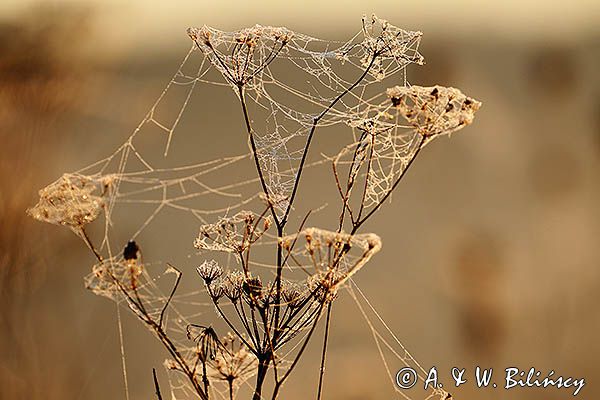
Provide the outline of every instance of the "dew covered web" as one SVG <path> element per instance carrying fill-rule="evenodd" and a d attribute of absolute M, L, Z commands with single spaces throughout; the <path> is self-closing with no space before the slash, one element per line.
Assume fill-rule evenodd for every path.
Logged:
<path fill-rule="evenodd" d="M 187 30 L 194 44 L 162 93 L 133 133 L 113 154 L 77 172 L 69 173 L 40 191 L 40 202 L 28 212 L 37 219 L 71 228 L 94 253 L 98 261 L 85 281 L 87 288 L 133 312 L 166 349 L 169 385 L 160 385 L 165 399 L 223 398 L 254 393 L 261 366 L 261 355 L 270 354 L 269 371 L 276 379 L 258 397 L 271 398 L 294 368 L 324 314 L 338 295 L 351 295 L 368 325 L 394 390 L 401 398 L 446 398 L 448 393 L 437 389 L 400 390 L 396 384 L 396 371 L 405 366 L 414 367 L 422 383 L 425 372 L 401 343 L 352 278 L 382 248 L 378 235 L 360 232 L 361 225 L 387 200 L 421 149 L 432 140 L 468 125 L 480 104 L 454 88 L 410 86 L 406 79 L 406 66 L 424 63 L 418 49 L 421 33 L 402 30 L 376 17 L 363 19 L 360 31 L 345 43 L 322 40 L 280 28 L 258 26 L 227 33 L 206 26 Z M 184 113 L 195 97 L 207 103 L 209 88 L 235 92 L 227 106 L 228 118 L 239 118 L 247 132 L 217 132 L 234 140 L 248 140 L 247 154 L 183 164 L 169 154 L 175 138 L 190 111 Z M 302 170 L 321 167 L 334 178 L 341 216 L 329 226 L 314 228 L 310 218 L 293 227 L 285 227 L 291 215 L 300 212 L 293 207 Z M 183 273 L 166 253 L 161 261 L 144 258 L 144 241 L 170 235 L 160 216 L 178 214 L 180 223 L 199 233 L 188 239 L 200 256 L 198 274 Z M 349 132 L 327 156 L 309 162 L 307 155 L 314 135 L 335 124 Z M 98 229 L 96 219 L 104 219 L 103 229 Z M 210 136 L 196 125 L 196 134 Z"/>

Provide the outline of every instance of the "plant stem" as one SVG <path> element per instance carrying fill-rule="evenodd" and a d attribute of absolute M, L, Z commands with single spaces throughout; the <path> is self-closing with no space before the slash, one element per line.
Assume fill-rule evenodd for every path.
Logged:
<path fill-rule="evenodd" d="M 270 360 L 270 354 L 263 354 L 259 359 L 259 364 L 257 372 L 257 379 L 254 393 L 253 400 L 262 400 L 262 387 L 267 373 Z"/>
<path fill-rule="evenodd" d="M 295 198 L 301 176 L 312 139 L 318 123 L 342 98 L 360 84 L 360 83 L 366 76 L 379 55 L 378 53 L 374 53 L 370 63 L 358 79 L 341 93 L 317 116 L 313 119 L 313 123 L 310 131 L 307 140 L 302 156 L 297 174 L 295 179 L 294 184 L 287 208 L 281 221 L 282 225 L 285 226 Z"/>
<path fill-rule="evenodd" d="M 254 138 L 254 133 L 252 129 L 247 107 L 245 100 L 245 95 L 244 91 L 243 86 L 239 85 L 238 88 L 238 92 L 243 113 L 246 127 L 256 167 L 264 194 L 267 198 L 267 203 L 270 209 L 276 225 L 279 228 L 281 225 L 276 213 L 273 205 L 270 201 L 270 197 L 268 189 L 260 163 L 258 156 L 258 152 Z"/>
<path fill-rule="evenodd" d="M 321 303 L 317 312 L 317 315 L 302 345 L 290 367 L 280 380 L 276 383 L 273 392 L 272 400 L 277 399 L 278 392 L 285 381 L 289 376 L 297 364 L 302 355 L 306 348 L 311 338 L 318 323 L 320 314 L 321 314 L 324 305 L 325 304 Z M 260 400 L 256 398 L 252 400 Z"/>
<path fill-rule="evenodd" d="M 274 323 L 274 329 L 272 329 L 274 338 L 277 338 L 279 329 L 280 306 L 281 304 L 281 286 L 282 282 L 283 264 L 282 249 L 278 242 L 277 247 L 277 256 L 276 287 L 275 298 Z M 278 237 L 283 237 L 283 226 L 279 227 L 278 225 Z"/>
<path fill-rule="evenodd" d="M 160 389 L 159 384 L 157 377 L 155 368 L 153 368 L 152 371 L 153 375 L 153 379 L 155 388 L 155 393 L 157 397 L 158 400 L 162 400 L 162 397 Z"/>
<path fill-rule="evenodd" d="M 321 362 L 319 380 L 318 391 L 317 396 L 317 400 L 321 400 L 323 380 L 325 368 L 326 356 L 328 340 L 330 321 L 331 316 L 332 302 L 330 302 L 327 309 L 326 322 L 322 353 L 321 358 Z"/>
<path fill-rule="evenodd" d="M 92 243 L 87 233 L 83 227 L 81 227 L 80 230 L 85 243 L 92 252 L 99 262 L 103 262 L 103 258 L 96 249 L 95 247 Z"/>

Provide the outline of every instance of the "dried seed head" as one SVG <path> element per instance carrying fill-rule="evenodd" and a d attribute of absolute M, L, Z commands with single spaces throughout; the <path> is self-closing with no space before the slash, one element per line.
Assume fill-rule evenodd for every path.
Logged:
<path fill-rule="evenodd" d="M 241 296 L 242 289 L 241 288 L 244 276 L 240 271 L 232 271 L 234 272 L 229 272 L 221 277 L 221 278 L 212 285 L 213 290 L 219 289 L 221 296 L 227 297 L 232 303 L 236 303 Z"/>
<path fill-rule="evenodd" d="M 248 211 L 241 211 L 231 217 L 223 217 L 213 224 L 202 225 L 199 229 L 199 234 L 194 243 L 194 247 L 200 250 L 217 251 L 235 253 L 239 253 L 247 250 L 250 246 L 261 238 L 265 232 L 271 225 L 270 217 L 262 217 Z"/>
<path fill-rule="evenodd" d="M 243 292 L 250 300 L 255 301 L 261 298 L 263 294 L 262 292 L 263 288 L 262 283 L 259 277 L 250 276 L 244 280 L 242 287 Z"/>
<path fill-rule="evenodd" d="M 334 301 L 337 297 L 338 282 L 345 278 L 346 274 L 339 271 L 331 271 L 327 272 L 320 272 L 315 274 L 308 278 L 307 284 L 314 299 L 319 303 L 326 303 Z"/>
<path fill-rule="evenodd" d="M 288 307 L 293 308 L 300 306 L 302 302 L 306 299 L 307 295 L 307 289 L 306 285 L 301 284 L 297 283 L 293 283 L 288 281 L 282 281 L 282 298 Z"/>
<path fill-rule="evenodd" d="M 114 258 L 106 259 L 92 267 L 92 273 L 85 278 L 85 287 L 96 294 L 115 300 L 119 299 L 122 295 L 122 290 L 128 291 L 132 291 L 144 286 L 147 282 L 147 276 L 144 272 L 144 265 L 136 260 L 126 260 L 121 257 L 112 257 Z"/>
<path fill-rule="evenodd" d="M 200 276 L 204 281 L 206 285 L 210 286 L 212 282 L 219 278 L 223 274 L 223 270 L 221 268 L 215 260 L 211 260 L 209 261 L 204 261 L 198 268 L 197 266 L 197 271 Z"/>
<path fill-rule="evenodd" d="M 132 261 L 137 260 L 140 254 L 140 249 L 136 242 L 134 240 L 130 240 L 125 247 L 123 251 L 123 256 L 126 261 Z"/>
<path fill-rule="evenodd" d="M 208 287 L 208 290 L 211 297 L 214 302 L 216 303 L 225 295 L 227 291 L 227 287 L 228 283 L 226 282 L 221 278 L 212 282 Z"/>
<path fill-rule="evenodd" d="M 448 134 L 460 129 L 473 122 L 475 112 L 480 108 L 481 103 L 465 95 L 458 89 L 440 86 L 428 87 L 415 86 L 407 87 L 396 86 L 387 90 L 387 95 L 391 102 L 392 106 L 396 108 L 401 115 L 424 136 L 429 137 L 441 134 Z"/>
<path fill-rule="evenodd" d="M 219 338 L 213 328 L 209 326 L 208 327 L 196 325 L 189 325 L 187 328 L 187 335 L 188 339 L 193 340 L 197 345 L 197 353 L 200 360 L 204 362 L 214 359 L 218 350 L 221 345 Z"/>
<path fill-rule="evenodd" d="M 242 294 L 242 288 L 245 278 L 244 274 L 239 271 L 232 271 L 224 274 L 210 284 L 209 289 L 209 293 L 211 293 L 214 301 L 218 301 L 222 297 L 227 297 L 232 303 L 236 303 L 240 298 Z"/>
<path fill-rule="evenodd" d="M 256 25 L 252 27 L 232 32 L 225 32 L 205 26 L 201 28 L 189 28 L 187 33 L 216 69 L 221 72 L 228 82 L 236 87 L 246 85 L 250 82 L 272 62 L 277 58 L 277 54 L 287 45 L 293 36 L 293 33 L 285 28 L 269 27 Z M 275 48 L 279 50 L 275 52 L 271 51 Z"/>
<path fill-rule="evenodd" d="M 229 283 L 223 286 L 223 290 L 224 296 L 228 298 L 232 303 L 235 303 L 240 299 L 242 291 L 240 286 Z"/>
<path fill-rule="evenodd" d="M 102 195 L 102 180 L 94 177 L 77 174 L 64 174 L 61 178 L 39 191 L 40 200 L 35 206 L 27 210 L 28 214 L 38 220 L 58 225 L 68 226 L 78 233 L 84 226 L 93 221 L 99 216 L 105 203 Z"/>
<path fill-rule="evenodd" d="M 245 280 L 245 276 L 244 273 L 238 270 L 233 270 L 235 271 L 228 272 L 226 276 L 226 279 L 232 286 L 237 287 L 241 290 L 243 284 Z"/>
<path fill-rule="evenodd" d="M 304 265 L 312 265 L 316 274 L 329 274 L 331 290 L 337 290 L 338 286 L 342 285 L 363 267 L 381 248 L 381 240 L 376 234 L 364 234 L 352 235 L 341 232 L 336 232 L 313 228 L 306 228 L 301 232 L 283 237 L 279 241 L 281 247 L 287 251 L 292 253 L 295 260 Z M 292 243 L 296 245 L 292 250 Z M 301 245 L 304 240 L 304 246 Z"/>
<path fill-rule="evenodd" d="M 203 44 L 204 46 L 211 47 L 211 34 L 210 29 L 206 25 L 201 28 L 197 28 L 191 27 L 187 29 L 187 33 L 190 38 L 195 42 Z"/>
<path fill-rule="evenodd" d="M 243 343 L 236 337 L 231 334 L 229 334 L 221 339 L 221 345 L 218 350 L 214 360 L 209 364 L 214 371 L 210 376 L 214 379 L 234 383 L 239 385 L 251 377 L 255 374 L 258 361 L 254 354 L 249 351 Z"/>
<path fill-rule="evenodd" d="M 366 49 L 365 60 L 361 60 L 365 66 L 370 64 L 375 56 L 375 62 L 379 63 L 384 59 L 395 59 L 398 64 L 402 65 L 406 65 L 410 63 L 415 63 L 420 65 L 424 63 L 424 58 L 418 51 L 419 43 L 422 36 L 422 32 L 416 31 L 406 31 L 388 23 L 389 22 L 374 15 L 370 18 L 363 17 L 363 37 L 362 46 Z M 377 75 L 384 77 L 386 71 L 378 64 L 371 68 L 371 75 L 377 78 Z"/>

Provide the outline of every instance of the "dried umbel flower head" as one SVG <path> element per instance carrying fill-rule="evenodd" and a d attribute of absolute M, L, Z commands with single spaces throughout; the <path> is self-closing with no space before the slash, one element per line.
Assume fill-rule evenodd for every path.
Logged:
<path fill-rule="evenodd" d="M 235 86 L 242 86 L 250 83 L 253 78 L 267 67 L 287 45 L 295 34 L 286 28 L 256 25 L 252 27 L 232 32 L 225 32 L 205 26 L 198 28 L 190 27 L 187 31 L 188 35 L 202 52 L 229 83 Z"/>
<path fill-rule="evenodd" d="M 340 196 L 353 226 L 360 225 L 364 215 L 371 215 L 390 195 L 422 148 L 435 138 L 458 130 L 472 122 L 480 103 L 466 96 L 456 89 L 438 86 L 426 88 L 417 86 L 408 87 L 396 86 L 379 95 L 384 98 L 375 104 L 365 106 L 362 110 L 351 117 L 346 123 L 353 129 L 356 141 L 346 146 L 332 159 L 334 175 Z"/>
<path fill-rule="evenodd" d="M 308 228 L 300 232 L 280 238 L 279 244 L 284 251 L 293 255 L 294 260 L 304 260 L 304 265 L 313 267 L 316 273 L 331 273 L 328 278 L 332 279 L 330 286 L 333 289 L 343 284 L 349 279 L 369 261 L 373 255 L 381 249 L 381 239 L 373 233 L 351 235 L 346 233 L 329 231 L 316 228 Z M 301 248 L 295 249 L 296 245 Z"/>
<path fill-rule="evenodd" d="M 129 240 L 123 251 L 123 257 L 125 260 L 134 262 L 135 261 L 140 257 L 141 251 L 138 245 L 134 240 Z"/>
<path fill-rule="evenodd" d="M 310 293 L 318 303 L 326 303 L 334 301 L 337 297 L 338 289 L 341 285 L 340 282 L 347 280 L 347 273 L 336 269 L 327 272 L 320 271 L 311 276 L 307 280 L 307 285 L 310 291 Z"/>
<path fill-rule="evenodd" d="M 242 285 L 242 290 L 243 292 L 250 302 L 254 302 L 263 297 L 263 286 L 260 277 L 256 276 L 250 276 L 245 278 Z"/>
<path fill-rule="evenodd" d="M 207 287 L 209 295 L 213 301 L 213 302 L 218 303 L 221 298 L 225 295 L 228 288 L 228 284 L 225 280 L 221 278 L 214 281 Z"/>
<path fill-rule="evenodd" d="M 424 136 L 431 137 L 435 135 L 451 133 L 464 127 L 473 121 L 475 112 L 480 108 L 481 103 L 465 95 L 458 89 L 440 86 L 426 87 L 416 86 L 406 87 L 396 86 L 387 90 L 387 94 L 392 104 L 404 118 Z"/>
<path fill-rule="evenodd" d="M 223 274 L 223 270 L 221 268 L 215 260 L 211 260 L 209 261 L 204 261 L 198 268 L 197 266 L 197 271 L 200 276 L 204 281 L 206 285 L 211 285 L 211 283 L 217 279 Z"/>
<path fill-rule="evenodd" d="M 64 174 L 61 178 L 39 191 L 40 201 L 27 211 L 29 215 L 38 220 L 58 225 L 66 226 L 77 232 L 97 218 L 103 209 L 105 202 L 103 197 L 105 190 L 102 180 L 89 176 L 77 174 Z"/>
<path fill-rule="evenodd" d="M 364 38 L 362 42 L 362 46 L 365 52 L 360 61 L 363 67 L 370 67 L 369 74 L 380 80 L 385 78 L 390 67 L 386 60 L 390 60 L 394 61 L 396 67 L 404 67 L 409 64 L 414 63 L 421 65 L 424 63 L 424 58 L 418 51 L 419 44 L 422 36 L 422 32 L 416 31 L 406 31 L 388 23 L 388 21 L 379 18 L 372 14 L 371 18 L 363 17 L 363 32 Z"/>
<path fill-rule="evenodd" d="M 309 294 L 309 287 L 305 284 L 284 280 L 282 283 L 281 293 L 281 297 L 285 305 L 293 309 L 300 306 L 305 300 Z"/>
<path fill-rule="evenodd" d="M 245 275 L 240 271 L 234 270 L 236 271 L 230 271 L 221 274 L 219 278 L 212 281 L 207 286 L 208 293 L 216 304 L 222 297 L 228 298 L 232 303 L 236 303 L 242 296 L 242 289 L 245 279 Z"/>
<path fill-rule="evenodd" d="M 241 211 L 231 217 L 224 217 L 212 224 L 201 225 L 199 234 L 194 243 L 194 247 L 200 250 L 218 251 L 236 253 L 240 253 L 246 250 L 254 243 L 261 238 L 264 233 L 271 225 L 271 221 L 270 217 L 260 216 L 248 211 Z"/>
<path fill-rule="evenodd" d="M 213 371 L 211 375 L 212 379 L 240 384 L 247 380 L 255 374 L 258 361 L 255 355 L 236 337 L 230 333 L 221 339 L 221 346 L 218 350 L 215 358 L 209 365 Z"/>
<path fill-rule="evenodd" d="M 116 300 L 120 297 L 119 295 L 123 290 L 128 291 L 138 290 L 145 282 L 142 282 L 144 269 L 142 264 L 133 260 L 127 260 L 120 257 L 105 260 L 97 264 L 92 267 L 92 273 L 85 278 L 85 286 L 95 294 Z"/>
<path fill-rule="evenodd" d="M 187 337 L 196 343 L 197 347 L 197 351 L 196 352 L 200 360 L 204 362 L 214 359 L 220 347 L 222 346 L 218 337 L 214 329 L 210 326 L 207 327 L 199 325 L 189 325 L 187 328 Z"/>
<path fill-rule="evenodd" d="M 249 304 L 255 305 L 259 305 L 258 301 L 266 297 L 264 291 L 265 289 L 260 278 L 249 273 L 247 275 L 238 270 L 225 273 L 222 277 L 214 282 L 208 287 L 209 293 L 213 295 L 213 300 L 217 300 L 225 295 L 231 302 L 235 303 L 241 298 Z"/>
<path fill-rule="evenodd" d="M 229 273 L 228 273 L 223 282 L 222 289 L 223 287 L 223 295 L 228 298 L 231 302 L 235 302 L 241 298 L 242 294 L 242 289 L 245 278 L 244 274 L 240 271 L 234 271 Z"/>

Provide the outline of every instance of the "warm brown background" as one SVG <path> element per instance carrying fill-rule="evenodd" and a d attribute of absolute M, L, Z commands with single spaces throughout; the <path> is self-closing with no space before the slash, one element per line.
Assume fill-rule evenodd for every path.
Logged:
<path fill-rule="evenodd" d="M 343 39 L 358 31 L 361 14 L 373 12 L 404 28 L 423 30 L 422 52 L 428 64 L 410 69 L 411 83 L 453 85 L 485 103 L 473 125 L 449 139 L 439 140 L 426 149 L 389 206 L 367 227 L 384 238 L 384 250 L 357 280 L 400 338 L 424 366 L 437 365 L 443 372 L 453 366 L 533 367 L 586 378 L 588 384 L 578 398 L 590 399 L 599 396 L 600 272 L 600 7 L 598 2 L 575 1 L 554 6 L 536 1 L 470 2 L 465 0 L 446 2 L 302 2 L 177 2 L 177 6 L 147 2 L 2 2 L 0 12 L 0 399 L 122 399 L 123 395 L 114 305 L 85 291 L 82 281 L 92 261 L 80 242 L 67 231 L 28 220 L 23 211 L 36 201 L 36 190 L 64 172 L 75 170 L 100 158 L 121 143 L 156 98 L 190 45 L 184 28 L 204 24 L 232 30 L 255 23 L 279 25 L 324 38 Z M 394 397 L 368 331 L 351 300 L 341 299 L 333 322 L 325 399 L 386 399 Z M 125 318 L 132 399 L 150 399 L 152 390 L 150 370 L 165 358 L 152 339 L 132 318 Z M 563 390 L 475 391 L 470 384 L 455 393 L 457 399 L 567 399 L 571 393 Z M 286 399 L 312 398 L 316 358 L 308 358 L 287 387 Z M 215 101 L 204 104 L 213 116 L 201 129 L 210 132 L 239 116 Z M 186 135 L 200 160 L 212 159 L 200 135 Z M 238 132 L 209 136 L 226 150 Z M 246 144 L 242 142 L 222 155 L 234 154 Z M 170 233 L 173 239 L 188 243 L 191 238 Z"/>

